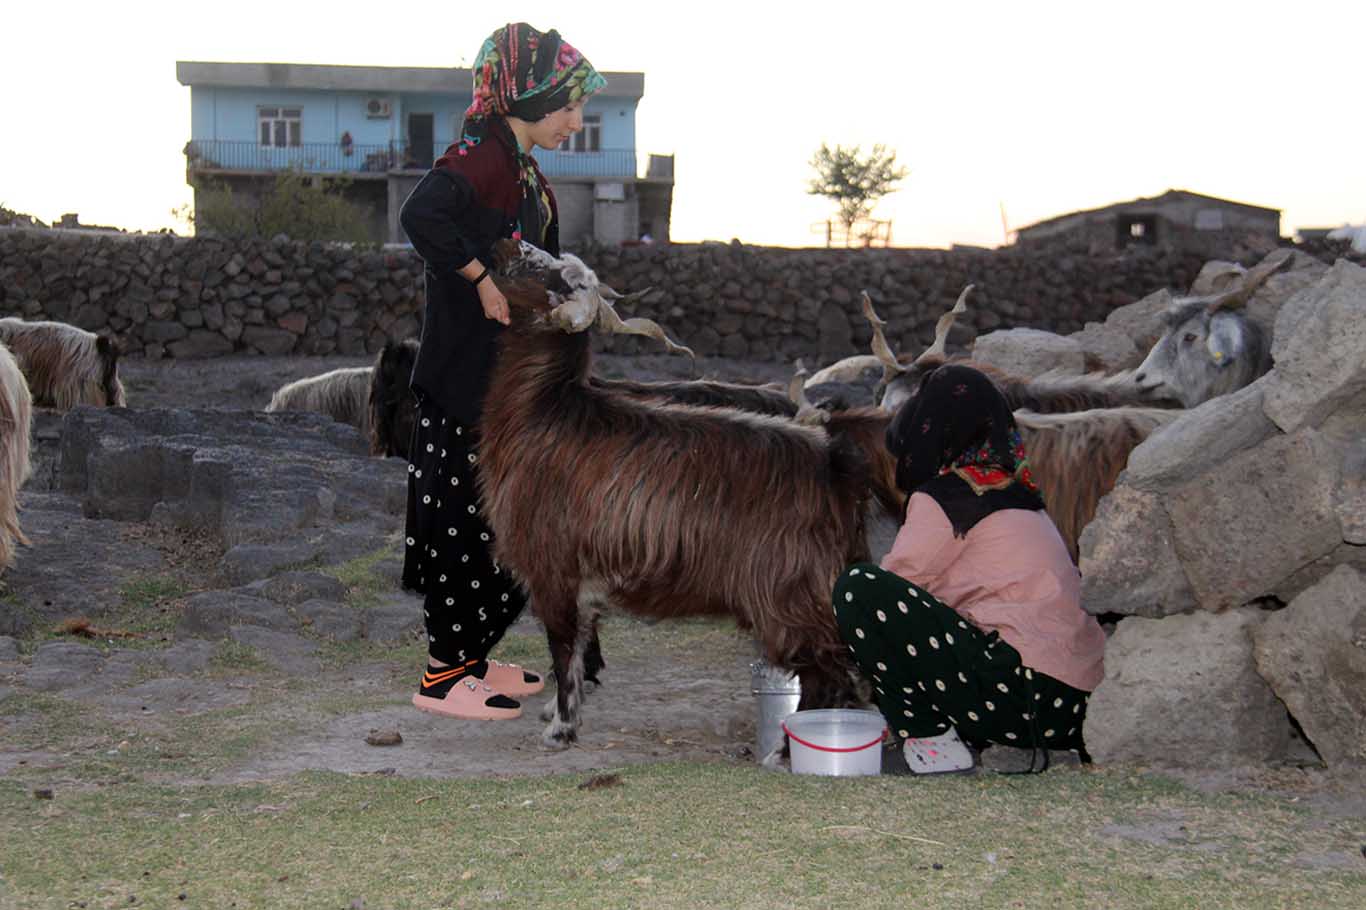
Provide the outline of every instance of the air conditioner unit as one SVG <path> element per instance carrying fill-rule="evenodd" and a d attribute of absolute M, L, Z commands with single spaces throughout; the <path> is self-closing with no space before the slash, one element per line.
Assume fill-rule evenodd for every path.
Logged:
<path fill-rule="evenodd" d="M 367 119 L 388 119 L 391 115 L 391 103 L 390 99 L 384 98 L 371 98 L 366 101 L 365 110 Z"/>

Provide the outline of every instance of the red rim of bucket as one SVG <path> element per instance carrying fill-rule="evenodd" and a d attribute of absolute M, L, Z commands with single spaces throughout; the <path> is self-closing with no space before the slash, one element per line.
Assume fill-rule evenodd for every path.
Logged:
<path fill-rule="evenodd" d="M 787 727 L 784 720 L 780 725 L 786 735 L 799 744 L 817 751 L 837 753 L 845 753 L 861 751 L 869 748 L 883 741 L 889 731 L 885 726 L 877 738 L 862 746 L 839 748 L 841 747 L 827 747 L 808 742 L 793 734 Z"/>

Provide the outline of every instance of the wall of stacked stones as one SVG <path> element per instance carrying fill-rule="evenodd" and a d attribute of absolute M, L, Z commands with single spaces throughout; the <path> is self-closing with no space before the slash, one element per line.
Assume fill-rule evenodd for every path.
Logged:
<path fill-rule="evenodd" d="M 584 251 L 584 257 L 606 282 L 621 291 L 655 289 L 642 301 L 621 305 L 622 314 L 653 317 L 700 355 L 784 361 L 805 358 L 809 366 L 867 350 L 870 331 L 859 309 L 859 291 L 867 288 L 888 326 L 889 340 L 898 351 L 915 350 L 932 338 L 934 322 L 969 282 L 977 286 L 968 313 L 950 340 L 966 346 L 979 332 L 1027 326 L 1066 334 L 1162 287 L 1185 289 L 1203 264 L 1199 257 L 1149 249 L 1108 257 L 1017 250 L 840 250 L 761 248 L 732 242 L 649 246 Z M 195 358 L 235 353 L 364 355 L 378 351 L 386 340 L 417 335 L 423 303 L 420 260 L 409 251 L 312 242 L 254 241 L 0 227 L 0 314 L 61 321 L 115 336 L 128 356 Z M 657 344 L 633 338 L 601 341 L 601 346 L 621 352 L 657 350 Z"/>

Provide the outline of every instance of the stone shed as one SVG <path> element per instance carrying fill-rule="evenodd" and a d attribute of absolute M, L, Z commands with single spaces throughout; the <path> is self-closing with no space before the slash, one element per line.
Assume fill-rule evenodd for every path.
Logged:
<path fill-rule="evenodd" d="M 1031 247 L 1065 246 L 1097 253 L 1122 250 L 1135 245 L 1153 246 L 1169 250 L 1208 254 L 1216 248 L 1245 245 L 1256 251 L 1265 252 L 1277 244 L 1280 234 L 1280 210 L 1233 201 L 1173 188 L 1159 196 L 1117 203 L 1095 209 L 1064 214 L 1018 229 L 1016 244 Z"/>

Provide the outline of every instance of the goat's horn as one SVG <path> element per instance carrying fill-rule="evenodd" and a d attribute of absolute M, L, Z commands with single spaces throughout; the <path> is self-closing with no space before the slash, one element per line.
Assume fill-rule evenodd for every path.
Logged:
<path fill-rule="evenodd" d="M 1285 267 L 1293 259 L 1293 251 L 1286 249 L 1269 255 L 1259 264 L 1247 272 L 1240 284 L 1215 296 L 1210 302 L 1207 307 L 1210 312 L 1237 307 L 1247 303 L 1259 287 L 1273 274 Z"/>
<path fill-rule="evenodd" d="M 944 355 L 948 335 L 956 319 L 956 315 L 966 312 L 966 300 L 970 292 L 974 289 L 975 285 L 969 284 L 963 290 L 959 296 L 953 308 L 943 315 L 937 322 L 934 341 L 928 348 L 917 357 L 914 363 L 919 365 L 928 359 Z"/>
<path fill-rule="evenodd" d="M 906 368 L 902 366 L 888 344 L 882 328 L 886 324 L 875 312 L 871 299 L 867 291 L 862 291 L 861 296 L 861 307 L 864 317 L 871 325 L 873 334 L 871 345 L 872 353 L 884 367 L 888 378 L 897 373 L 904 372 Z"/>
<path fill-rule="evenodd" d="M 685 353 L 695 360 L 697 355 L 689 348 L 678 344 L 668 337 L 662 328 L 656 322 L 642 317 L 638 317 L 622 320 L 613 307 L 604 301 L 598 311 L 598 320 L 603 330 L 612 333 L 644 335 L 663 342 L 671 353 Z"/>

